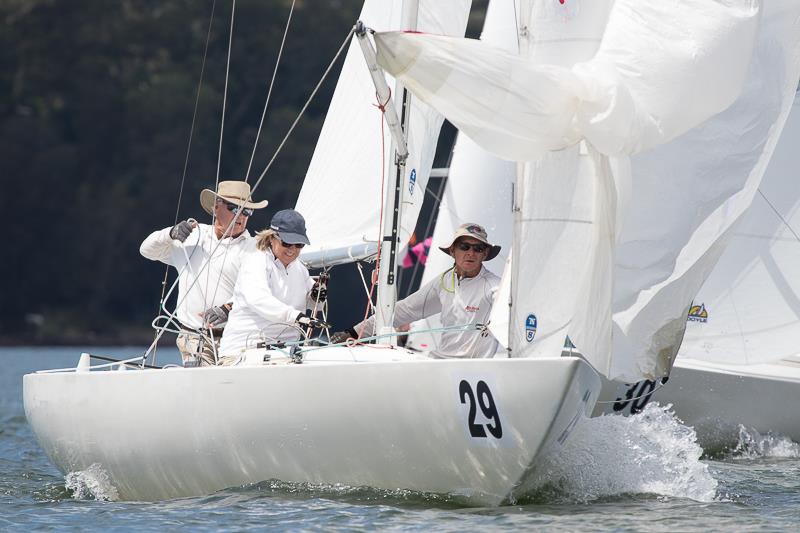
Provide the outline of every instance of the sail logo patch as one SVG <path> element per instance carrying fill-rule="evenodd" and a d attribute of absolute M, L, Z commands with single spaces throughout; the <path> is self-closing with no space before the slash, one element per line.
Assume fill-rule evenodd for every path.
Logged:
<path fill-rule="evenodd" d="M 537 318 L 535 314 L 530 314 L 526 317 L 525 324 L 526 339 L 529 343 L 533 341 L 537 330 L 538 322 Z"/>
<path fill-rule="evenodd" d="M 416 183 L 416 170 L 412 169 L 410 174 L 409 181 L 409 187 L 408 185 L 409 194 L 413 196 L 414 192 L 414 188 Z"/>
<path fill-rule="evenodd" d="M 704 306 L 704 302 L 699 305 L 694 305 L 693 303 L 690 307 L 687 318 L 687 322 L 695 322 L 706 323 L 708 319 L 708 313 Z"/>

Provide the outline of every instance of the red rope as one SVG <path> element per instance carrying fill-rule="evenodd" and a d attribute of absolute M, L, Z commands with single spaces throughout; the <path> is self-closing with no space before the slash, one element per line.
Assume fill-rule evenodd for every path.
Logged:
<path fill-rule="evenodd" d="M 385 159 L 385 145 L 384 122 L 384 117 L 386 110 L 386 106 L 389 102 L 391 98 L 391 88 L 389 88 L 389 94 L 385 102 L 381 103 L 376 92 L 376 100 L 378 103 L 372 105 L 379 109 L 381 113 L 379 118 L 381 127 L 381 168 L 380 172 L 381 182 L 381 191 L 379 203 L 380 207 L 379 212 L 379 230 L 376 260 L 376 268 L 373 273 L 371 286 L 368 296 L 368 300 L 362 322 L 368 317 L 374 291 L 379 275 L 380 260 L 383 240 L 382 233 L 384 210 Z M 357 340 L 363 337 L 364 327 L 363 325 L 357 333 L 358 337 Z"/>

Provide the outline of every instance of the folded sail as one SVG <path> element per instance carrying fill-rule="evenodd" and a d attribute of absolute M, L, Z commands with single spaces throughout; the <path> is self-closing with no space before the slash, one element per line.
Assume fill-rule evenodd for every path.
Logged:
<path fill-rule="evenodd" d="M 389 177 L 394 155 L 389 153 L 391 140 L 387 129 L 381 137 L 381 114 L 376 106 L 375 90 L 358 43 L 354 39 L 350 46 L 311 162 L 295 208 L 306 217 L 311 245 L 305 248 L 302 259 L 317 265 L 354 260 L 374 253 L 380 235 L 379 218 L 383 203 L 381 176 Z M 413 231 L 422 202 L 442 121 L 441 115 L 417 99 L 413 99 L 407 132 L 410 154 L 406 169 L 404 214 L 400 226 L 400 242 L 406 242 Z M 420 0 L 418 30 L 446 35 L 464 36 L 471 0 Z M 366 0 L 360 18 L 367 26 L 377 30 L 400 29 L 402 0 Z M 389 86 L 394 88 L 394 81 L 389 79 Z"/>
<path fill-rule="evenodd" d="M 797 96 L 758 192 L 741 225 L 736 228 L 729 245 L 712 273 L 694 299 L 679 356 L 722 364 L 741 365 L 765 363 L 800 354 L 800 151 L 800 100 Z"/>
<path fill-rule="evenodd" d="M 667 373 L 681 340 L 689 304 L 721 253 L 731 229 L 750 204 L 783 123 L 798 76 L 799 5 L 788 0 L 767 2 L 762 18 L 758 1 L 666 3 L 654 1 L 616 0 L 595 55 L 571 67 L 537 64 L 535 52 L 528 60 L 477 43 L 432 36 L 385 34 L 378 37 L 379 61 L 424 100 L 433 105 L 479 144 L 502 157 L 529 162 L 531 190 L 519 192 L 521 203 L 534 206 L 525 220 L 529 225 L 518 238 L 528 250 L 514 248 L 515 261 L 528 265 L 514 285 L 515 302 L 535 311 L 535 342 L 519 341 L 525 355 L 552 355 L 552 348 L 568 334 L 598 370 L 610 378 L 633 380 Z M 529 331 L 518 315 L 512 319 L 511 344 Z M 595 3 L 567 1 L 575 19 Z"/>

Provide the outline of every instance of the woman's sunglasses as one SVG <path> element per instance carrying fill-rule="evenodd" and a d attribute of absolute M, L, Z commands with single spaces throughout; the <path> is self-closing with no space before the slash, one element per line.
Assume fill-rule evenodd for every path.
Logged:
<path fill-rule="evenodd" d="M 294 248 L 301 249 L 306 245 L 303 243 L 287 243 L 283 241 L 280 239 L 278 239 L 283 247 L 288 248 Z"/>
<path fill-rule="evenodd" d="M 487 245 L 481 243 L 477 243 L 473 244 L 464 242 L 460 242 L 455 245 L 458 249 L 465 252 L 471 249 L 478 253 L 482 253 L 487 249 Z"/>
<path fill-rule="evenodd" d="M 253 214 L 254 210 L 250 208 L 245 208 L 229 202 L 221 201 L 227 208 L 230 211 L 236 214 L 240 211 L 242 216 L 247 217 L 251 216 Z"/>

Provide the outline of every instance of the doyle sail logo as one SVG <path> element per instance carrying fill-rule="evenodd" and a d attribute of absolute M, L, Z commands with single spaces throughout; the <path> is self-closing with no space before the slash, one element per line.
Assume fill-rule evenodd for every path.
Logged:
<path fill-rule="evenodd" d="M 699 305 L 692 304 L 689 310 L 687 318 L 687 322 L 695 322 L 706 323 L 708 319 L 708 313 L 704 306 L 704 302 Z"/>
<path fill-rule="evenodd" d="M 526 339 L 529 343 L 533 341 L 537 330 L 538 321 L 535 314 L 529 314 L 525 321 L 525 325 Z"/>
<path fill-rule="evenodd" d="M 416 170 L 412 169 L 410 174 L 409 181 L 409 187 L 408 185 L 409 194 L 413 196 L 414 192 L 414 188 L 416 183 Z"/>

